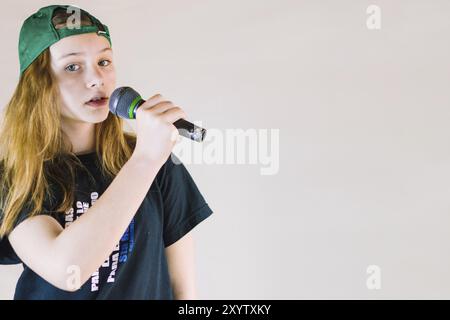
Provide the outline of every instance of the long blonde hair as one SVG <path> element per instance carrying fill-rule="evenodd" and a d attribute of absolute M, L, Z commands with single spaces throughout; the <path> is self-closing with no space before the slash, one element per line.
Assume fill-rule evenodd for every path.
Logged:
<path fill-rule="evenodd" d="M 3 111 L 0 134 L 0 238 L 9 234 L 23 209 L 29 207 L 29 216 L 33 216 L 49 208 L 44 208 L 47 197 L 53 193 L 55 187 L 59 187 L 63 195 L 62 202 L 55 207 L 54 211 L 64 213 L 72 206 L 74 198 L 75 170 L 76 166 L 84 167 L 72 151 L 72 146 L 66 135 L 61 129 L 60 120 L 59 91 L 50 67 L 50 54 L 48 48 L 23 72 L 11 99 Z M 136 141 L 136 134 L 123 131 L 123 120 L 110 113 L 105 121 L 95 124 L 96 157 L 104 177 L 112 180 L 132 154 Z"/>

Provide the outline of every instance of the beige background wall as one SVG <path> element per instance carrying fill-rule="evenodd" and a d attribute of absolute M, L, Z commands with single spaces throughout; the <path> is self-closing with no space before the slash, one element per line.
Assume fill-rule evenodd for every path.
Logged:
<path fill-rule="evenodd" d="M 184 107 L 191 121 L 200 121 L 207 129 L 279 129 L 279 172 L 274 175 L 260 175 L 261 164 L 191 164 L 187 166 L 215 214 L 196 228 L 198 281 L 201 298 L 209 299 L 398 298 L 450 298 L 450 142 L 450 1 L 398 0 L 290 1 L 286 0 L 168 1 L 71 1 L 97 16 L 110 27 L 118 72 L 118 85 L 131 85 L 147 97 L 159 92 Z M 17 39 L 22 21 L 39 7 L 53 3 L 48 1 L 2 1 L 7 9 L 0 20 L 2 39 L 0 105 L 5 106 L 18 80 Z M 17 266 L 0 266 L 0 298 L 11 299 L 21 268 Z M 368 30 L 366 8 L 373 3 L 381 8 L 381 30 Z M 369 265 L 377 265 L 381 271 L 381 289 L 371 291 L 366 284 Z"/>

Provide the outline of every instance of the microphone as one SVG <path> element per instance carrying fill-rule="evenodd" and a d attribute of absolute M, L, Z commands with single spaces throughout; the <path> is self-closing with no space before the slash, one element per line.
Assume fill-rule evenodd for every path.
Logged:
<path fill-rule="evenodd" d="M 136 109 L 146 101 L 141 98 L 140 94 L 130 87 L 120 87 L 115 89 L 111 95 L 109 102 L 109 109 L 115 115 L 125 119 L 136 119 Z M 206 133 L 206 129 L 199 127 L 184 119 L 179 119 L 172 124 L 179 130 L 180 135 L 195 141 L 200 142 L 204 140 Z"/>

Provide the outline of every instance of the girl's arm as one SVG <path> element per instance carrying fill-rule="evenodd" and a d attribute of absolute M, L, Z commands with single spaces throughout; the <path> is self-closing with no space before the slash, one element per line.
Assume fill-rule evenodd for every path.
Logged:
<path fill-rule="evenodd" d="M 193 300 L 198 298 L 197 295 L 195 273 L 195 261 L 194 240 L 191 231 L 180 239 L 165 249 L 166 256 L 168 264 L 171 283 L 174 295 L 174 299 L 179 300 Z"/>
<path fill-rule="evenodd" d="M 9 238 L 11 245 L 21 260 L 36 273 L 54 286 L 66 291 L 75 291 L 86 282 L 108 257 L 126 230 L 146 195 L 161 166 L 160 164 L 153 164 L 148 159 L 137 157 L 134 153 L 125 164 L 105 191 L 87 211 L 64 229 L 54 218 L 44 215 L 40 215 L 24 220 L 10 233 Z"/>

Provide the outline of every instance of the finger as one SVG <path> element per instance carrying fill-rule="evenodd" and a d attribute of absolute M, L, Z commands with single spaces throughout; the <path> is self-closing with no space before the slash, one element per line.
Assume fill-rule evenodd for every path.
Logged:
<path fill-rule="evenodd" d="M 182 118 L 186 118 L 186 114 L 183 109 L 182 109 L 178 107 L 174 107 L 172 108 L 161 114 L 161 115 L 166 122 L 173 123 L 178 120 Z"/>
<path fill-rule="evenodd" d="M 157 94 L 151 97 L 143 103 L 140 107 L 140 108 L 147 109 L 151 108 L 155 105 L 161 102 L 166 100 L 161 94 Z"/>
<path fill-rule="evenodd" d="M 175 107 L 173 103 L 170 101 L 162 101 L 155 105 L 151 108 L 153 112 L 157 114 L 161 114 L 165 112 L 170 109 Z"/>
<path fill-rule="evenodd" d="M 148 99 L 147 101 L 151 102 L 152 104 L 153 105 L 154 105 L 160 102 L 165 100 L 165 98 L 160 94 L 158 93 Z"/>

